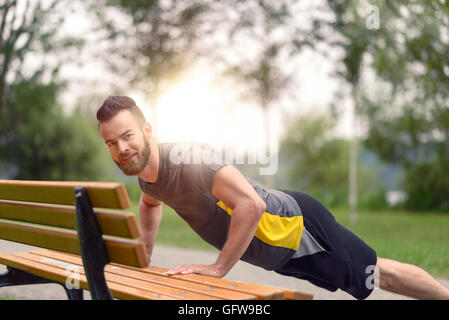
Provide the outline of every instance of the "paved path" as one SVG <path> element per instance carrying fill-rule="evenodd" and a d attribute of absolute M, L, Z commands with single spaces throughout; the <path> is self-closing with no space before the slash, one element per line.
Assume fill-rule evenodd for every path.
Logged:
<path fill-rule="evenodd" d="M 332 292 L 322 289 L 302 280 L 282 276 L 248 264 L 244 262 L 238 262 L 225 278 L 228 279 L 269 285 L 300 290 L 312 293 L 317 300 L 350 300 L 355 298 L 340 290 Z M 188 249 L 183 249 L 159 245 L 155 247 L 152 260 L 152 264 L 163 267 L 169 268 L 181 264 L 210 264 L 214 262 L 217 256 L 216 252 Z M 62 286 L 55 284 L 45 284 L 43 285 L 32 285 L 0 288 L 0 296 L 5 296 L 17 299 L 52 300 L 66 299 L 66 295 Z M 0 240 L 0 253 L 9 253 L 29 251 L 37 248 Z M 382 299 L 395 300 L 410 299 L 407 297 L 395 294 L 376 288 L 368 299 Z M 440 282 L 449 287 L 449 280 L 445 279 L 438 279 Z M 0 273 L 2 273 L 7 269 L 0 264 Z M 88 292 L 85 292 L 85 297 L 89 298 Z"/>

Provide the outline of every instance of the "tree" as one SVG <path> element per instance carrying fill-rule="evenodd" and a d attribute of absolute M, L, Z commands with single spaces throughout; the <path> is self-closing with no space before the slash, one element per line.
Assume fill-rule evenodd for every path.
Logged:
<path fill-rule="evenodd" d="M 9 166 L 9 176 L 16 179 L 57 180 L 104 180 L 110 176 L 110 160 L 106 160 L 104 152 L 99 151 L 100 142 L 96 126 L 85 119 L 82 114 L 64 115 L 62 108 L 57 102 L 57 94 L 61 87 L 55 84 L 41 84 L 33 78 L 29 80 L 14 84 L 10 87 L 13 99 L 8 105 L 14 105 L 14 117 L 10 117 L 7 132 L 7 139 L 2 147 L 2 153 Z"/>
<path fill-rule="evenodd" d="M 349 195 L 350 217 L 351 224 L 357 220 L 357 182 L 358 134 L 357 129 L 358 125 L 359 93 L 360 79 L 363 72 L 363 61 L 369 44 L 367 32 L 367 28 L 361 28 L 360 26 L 365 24 L 366 17 L 358 13 L 360 10 L 360 1 L 357 0 L 339 1 L 328 0 L 328 4 L 335 17 L 334 21 L 328 23 L 336 32 L 338 36 L 336 40 L 326 39 L 333 47 L 337 46 L 343 49 L 344 53 L 340 70 L 337 71 L 337 75 L 346 81 L 350 86 L 350 97 L 352 105 L 351 116 L 351 123 L 352 129 L 349 153 Z"/>
<path fill-rule="evenodd" d="M 365 6 L 359 1 L 328 1 L 329 5 L 335 15 L 334 29 L 342 39 L 336 44 L 346 52 L 346 56 L 351 58 L 354 46 L 363 48 L 363 59 L 355 60 L 346 65 L 356 69 L 358 64 L 364 66 L 364 70 L 374 70 L 376 83 L 366 81 L 358 87 L 358 112 L 369 125 L 365 144 L 379 155 L 383 160 L 394 162 L 403 166 L 405 171 L 403 189 L 409 193 L 407 207 L 411 209 L 447 209 L 449 196 L 446 183 L 447 175 L 439 169 L 447 166 L 448 136 L 449 123 L 448 118 L 448 54 L 449 48 L 447 38 L 449 5 L 443 2 L 430 0 L 424 1 L 377 1 L 372 3 L 379 9 L 381 19 L 379 29 L 368 29 L 365 22 L 368 16 Z M 422 184 L 423 179 L 427 181 L 425 190 Z M 358 37 L 350 36 L 357 33 Z"/>
<path fill-rule="evenodd" d="M 246 0 L 247 6 L 234 8 L 234 14 L 240 17 L 239 23 L 235 25 L 229 35 L 229 40 L 232 46 L 239 47 L 238 35 L 246 34 L 247 40 L 255 48 L 259 48 L 256 54 L 240 53 L 237 50 L 228 55 L 216 54 L 218 60 L 224 62 L 224 74 L 229 75 L 236 80 L 243 89 L 242 99 L 255 101 L 261 107 L 264 117 L 264 123 L 266 154 L 277 153 L 278 143 L 277 138 L 272 130 L 270 120 L 270 110 L 276 101 L 279 106 L 280 97 L 291 92 L 294 75 L 296 70 L 284 66 L 285 62 L 294 59 L 304 47 L 310 47 L 314 45 L 310 40 L 312 32 L 305 26 L 300 26 L 295 20 L 299 14 L 291 1 L 261 1 L 255 2 Z M 273 173 L 266 169 L 265 176 L 265 187 L 273 188 L 274 180 Z M 252 9 L 248 15 L 248 7 Z"/>
<path fill-rule="evenodd" d="M 105 31 L 105 45 L 107 49 L 102 51 L 103 57 L 109 68 L 126 82 L 126 87 L 131 87 L 144 93 L 154 107 L 157 103 L 158 97 L 164 89 L 166 83 L 173 80 L 195 61 L 198 56 L 204 53 L 204 49 L 199 44 L 215 27 L 212 21 L 206 20 L 213 5 L 220 5 L 209 1 L 164 1 L 154 0 L 150 1 L 142 0 L 104 0 L 94 2 L 90 4 L 92 10 L 97 16 L 99 23 L 96 28 Z M 119 83 L 116 87 L 117 92 L 123 92 L 123 85 Z"/>
<path fill-rule="evenodd" d="M 334 132 L 336 121 L 324 115 L 306 114 L 291 121 L 286 135 L 281 144 L 280 155 L 283 164 L 281 175 L 288 177 L 287 187 L 310 194 L 318 199 L 328 206 L 346 206 L 348 193 L 349 151 L 350 143 L 347 139 L 334 137 Z M 366 207 L 381 207 L 385 205 L 384 190 L 380 180 L 381 170 L 371 168 L 363 163 L 358 162 L 358 171 L 363 183 L 358 184 L 358 190 L 361 195 L 360 202 Z"/>
<path fill-rule="evenodd" d="M 295 69 L 285 67 L 283 62 L 293 60 L 305 46 L 311 46 L 314 33 L 314 28 L 298 20 L 299 11 L 306 9 L 299 9 L 296 1 L 288 0 L 276 1 L 234 0 L 214 1 L 200 0 L 178 1 L 136 1 L 116 0 L 96 3 L 98 13 L 109 32 L 109 38 L 117 40 L 117 46 L 112 51 L 125 58 L 114 64 L 114 69 L 119 70 L 127 69 L 122 74 L 132 74 L 133 86 L 138 82 L 154 106 L 165 82 L 169 81 L 200 59 L 205 59 L 218 75 L 237 81 L 236 87 L 241 87 L 242 98 L 253 100 L 261 106 L 265 115 L 266 141 L 267 147 L 273 139 L 269 123 L 269 109 L 289 88 Z M 131 23 L 125 27 L 117 24 L 104 8 L 105 4 L 119 9 L 131 18 Z M 272 185 L 270 178 L 266 183 Z M 135 67 L 130 69 L 130 64 Z"/>
<path fill-rule="evenodd" d="M 0 75 L 0 164 L 3 170 L 1 174 L 3 178 L 54 180 L 63 180 L 102 179 L 105 167 L 98 158 L 98 139 L 96 142 L 93 135 L 94 127 L 88 124 L 78 116 L 67 116 L 58 102 L 58 95 L 64 87 L 64 83 L 57 79 L 60 66 L 67 57 L 66 50 L 80 47 L 82 40 L 60 36 L 58 31 L 73 1 L 23 1 L 2 1 L 0 5 L 0 37 L 1 62 L 2 67 Z"/>

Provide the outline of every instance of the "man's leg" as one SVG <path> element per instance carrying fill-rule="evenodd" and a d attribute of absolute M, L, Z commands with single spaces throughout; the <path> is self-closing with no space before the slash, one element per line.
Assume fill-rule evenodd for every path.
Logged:
<path fill-rule="evenodd" d="M 394 260 L 377 257 L 377 266 L 379 269 L 379 283 L 380 288 L 389 291 L 418 299 L 432 300 L 441 299 L 449 299 L 449 289 L 440 283 L 424 270 L 414 265 L 403 263 Z"/>

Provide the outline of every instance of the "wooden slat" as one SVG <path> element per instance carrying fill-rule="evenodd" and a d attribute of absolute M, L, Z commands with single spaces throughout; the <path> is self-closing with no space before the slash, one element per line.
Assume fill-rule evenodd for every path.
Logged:
<path fill-rule="evenodd" d="M 64 268 L 47 263 L 38 262 L 18 256 L 17 254 L 12 255 L 0 254 L 0 263 L 18 269 L 28 272 L 41 277 L 59 282 L 64 284 L 70 273 Z M 146 290 L 128 286 L 124 284 L 120 284 L 115 282 L 109 282 L 108 285 L 112 295 L 116 298 L 121 299 L 140 299 L 163 300 L 173 300 L 175 297 L 152 292 Z M 88 290 L 88 285 L 87 280 L 83 273 L 79 274 L 80 288 L 83 289 Z"/>
<path fill-rule="evenodd" d="M 284 299 L 289 300 L 311 300 L 313 299 L 313 295 L 312 294 L 296 290 L 284 290 Z"/>
<path fill-rule="evenodd" d="M 73 205 L 75 201 L 74 187 L 85 187 L 93 207 L 114 208 L 124 209 L 129 208 L 131 204 L 125 186 L 119 183 L 99 182 L 53 181 L 38 181 L 16 180 L 0 180 L 0 199 L 9 200 L 25 201 L 56 204 Z"/>
<path fill-rule="evenodd" d="M 209 284 L 208 285 L 220 288 L 229 289 L 239 292 L 255 295 L 262 300 L 270 299 L 269 300 L 284 299 L 284 293 L 282 289 L 274 287 L 263 285 L 249 283 L 232 280 L 223 279 L 219 278 L 214 278 L 196 274 L 188 274 L 186 275 L 174 275 L 170 277 L 181 278 L 190 281 L 194 283 Z M 153 266 L 148 266 L 140 270 L 150 273 L 160 274 L 164 274 L 170 269 Z M 132 267 L 128 267 L 131 269 L 136 269 Z"/>
<path fill-rule="evenodd" d="M 26 225 L 22 223 L 3 221 L 0 220 L 0 238 L 6 240 L 13 241 L 43 248 L 47 248 L 70 253 L 80 254 L 78 237 L 76 232 L 68 230 L 64 230 L 52 229 L 47 227 Z M 148 264 L 148 260 L 143 243 L 129 240 L 104 236 L 104 237 L 110 260 L 117 263 L 130 265 L 138 267 L 143 267 Z"/>
<path fill-rule="evenodd" d="M 182 279 L 177 279 L 167 275 L 156 275 L 143 272 L 138 270 L 134 270 L 124 267 L 119 267 L 111 265 L 107 265 L 104 272 L 108 273 L 115 274 L 145 281 L 152 284 L 161 285 L 168 287 L 180 289 L 187 291 L 205 295 L 212 297 L 221 299 L 242 300 L 256 299 L 256 296 L 227 289 L 219 288 L 203 284 L 198 284 Z M 49 250 L 39 250 L 37 251 L 30 252 L 30 254 L 57 260 L 58 261 L 62 261 L 79 266 L 82 266 L 82 259 L 78 256 L 61 253 Z"/>
<path fill-rule="evenodd" d="M 207 285 L 212 287 L 225 289 L 256 296 L 259 299 L 284 299 L 284 293 L 283 289 L 279 288 L 262 285 L 248 283 L 204 276 L 195 274 L 189 274 L 187 275 L 174 275 L 169 277 L 172 278 L 179 279 L 193 283 Z M 165 274 L 169 269 L 153 266 L 148 266 L 144 268 L 136 268 L 129 266 L 118 265 L 111 262 L 110 266 L 114 266 L 151 274 L 162 276 L 166 276 Z M 39 252 L 44 251 L 46 250 L 39 250 Z M 52 250 L 47 252 L 53 252 Z"/>
<path fill-rule="evenodd" d="M 16 201 L 4 200 L 0 200 L 0 219 L 5 219 L 45 225 L 63 228 L 76 229 L 76 210 L 74 206 L 67 206 Z M 134 214 L 129 212 L 116 212 L 99 209 L 93 209 L 101 227 L 103 234 L 121 237 L 132 238 L 137 238 L 139 235 L 139 228 Z"/>
<path fill-rule="evenodd" d="M 171 296 L 177 299 L 198 300 L 216 300 L 218 299 L 206 293 L 199 293 L 179 288 L 162 285 L 148 282 L 142 279 L 138 279 L 105 271 L 105 276 L 108 286 L 113 283 L 126 285 L 126 287 L 141 289 L 150 292 Z M 30 253 L 17 253 L 13 256 L 21 257 L 34 262 L 43 263 L 52 266 L 59 267 L 65 270 L 65 264 L 61 265 L 61 261 L 53 259 L 44 258 Z M 84 269 L 79 265 L 73 265 L 77 267 L 81 275 L 85 275 Z"/>
<path fill-rule="evenodd" d="M 252 299 L 251 296 L 255 296 L 259 299 L 277 299 L 300 300 L 312 300 L 314 295 L 298 290 L 285 289 L 276 287 L 222 279 L 192 274 L 186 275 L 168 276 L 164 273 L 169 269 L 153 266 L 149 266 L 145 268 L 135 268 L 127 266 L 123 266 L 111 263 L 104 269 L 109 272 L 115 272 L 121 274 L 125 274 L 132 277 L 134 274 L 127 271 L 135 271 L 134 277 L 140 278 L 145 277 L 142 273 L 146 273 L 158 276 L 165 281 L 168 279 L 182 281 L 180 282 L 171 282 L 171 284 L 184 288 L 187 285 L 182 282 L 191 283 L 186 287 L 195 288 L 190 286 L 197 284 L 212 288 L 225 290 L 225 292 L 236 292 L 250 295 L 246 298 L 242 297 L 233 297 L 237 299 Z M 38 250 L 30 253 L 40 256 L 59 260 L 74 264 L 81 265 L 83 260 L 78 256 L 61 253 L 51 250 Z M 233 299 L 230 295 L 227 299 Z M 213 290 L 208 291 L 213 294 Z"/>

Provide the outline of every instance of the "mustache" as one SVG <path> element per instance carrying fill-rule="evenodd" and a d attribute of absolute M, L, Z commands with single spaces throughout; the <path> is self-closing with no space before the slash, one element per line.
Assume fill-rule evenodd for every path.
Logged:
<path fill-rule="evenodd" d="M 134 153 L 128 152 L 128 153 L 120 155 L 120 160 L 124 160 L 129 158 L 135 155 L 136 154 L 138 153 Z"/>

